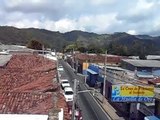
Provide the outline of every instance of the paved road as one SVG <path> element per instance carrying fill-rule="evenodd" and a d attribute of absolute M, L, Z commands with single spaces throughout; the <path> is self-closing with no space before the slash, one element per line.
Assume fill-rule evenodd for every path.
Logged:
<path fill-rule="evenodd" d="M 78 102 L 80 106 L 80 108 L 82 111 L 82 115 L 84 120 L 109 120 L 107 115 L 101 108 L 97 103 L 96 101 L 90 93 L 91 92 L 84 92 L 86 93 L 82 93 L 78 94 Z M 63 77 L 67 77 L 70 81 L 71 86 L 73 87 L 73 81 L 75 78 L 79 80 L 80 82 L 80 90 L 87 90 L 86 86 L 85 85 L 82 81 L 83 81 L 83 78 L 81 77 L 76 75 L 71 68 L 67 63 L 63 61 L 59 61 L 63 66 L 65 71 L 65 75 L 61 76 Z"/>

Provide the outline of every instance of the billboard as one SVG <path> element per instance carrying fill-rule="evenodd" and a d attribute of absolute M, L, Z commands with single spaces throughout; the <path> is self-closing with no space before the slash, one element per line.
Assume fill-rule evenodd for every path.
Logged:
<path fill-rule="evenodd" d="M 152 86 L 142 86 L 126 85 L 112 85 L 112 93 L 111 100 L 114 102 L 151 102 L 153 101 L 154 93 L 154 87 Z"/>

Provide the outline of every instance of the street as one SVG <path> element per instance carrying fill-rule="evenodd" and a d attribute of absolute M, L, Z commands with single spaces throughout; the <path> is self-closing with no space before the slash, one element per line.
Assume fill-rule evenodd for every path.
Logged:
<path fill-rule="evenodd" d="M 84 93 L 79 93 L 77 96 L 77 103 L 79 104 L 80 108 L 82 111 L 83 120 L 109 120 L 109 117 L 108 116 L 104 111 L 97 103 L 93 96 L 92 96 L 90 92 L 82 92 Z M 75 74 L 72 68 L 65 62 L 61 60 L 61 61 L 58 62 L 64 67 L 64 73 L 62 73 L 62 77 L 68 78 L 69 82 L 70 80 L 70 84 L 73 88 L 73 80 L 75 79 L 79 80 L 79 90 L 82 91 L 87 90 L 87 89 L 83 81 L 84 81 L 84 78 Z"/>

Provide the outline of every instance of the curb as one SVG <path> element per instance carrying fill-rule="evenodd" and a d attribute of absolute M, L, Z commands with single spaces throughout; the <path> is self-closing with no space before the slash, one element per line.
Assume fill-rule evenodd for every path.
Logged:
<path fill-rule="evenodd" d="M 98 99 L 95 95 L 94 96 L 92 92 L 89 92 L 89 93 L 97 104 L 102 110 L 106 115 L 107 116 L 109 120 L 115 120 L 113 119 L 112 118 L 106 111 L 100 103 L 101 102 L 96 99 Z M 83 85 L 88 89 L 90 87 L 86 84 Z"/>

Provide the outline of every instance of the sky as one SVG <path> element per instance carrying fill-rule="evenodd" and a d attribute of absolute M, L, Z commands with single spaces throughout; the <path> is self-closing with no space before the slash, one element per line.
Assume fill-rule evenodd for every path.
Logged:
<path fill-rule="evenodd" d="M 160 35 L 160 0 L 0 0 L 0 26 L 14 26 L 20 28 L 28 28 L 32 27 L 36 28 L 45 29 L 53 31 L 59 31 L 63 33 L 74 30 L 79 30 L 101 34 L 111 33 L 118 32 L 126 32 L 133 35 L 138 34 L 146 34 L 155 36 Z"/>

